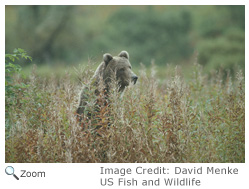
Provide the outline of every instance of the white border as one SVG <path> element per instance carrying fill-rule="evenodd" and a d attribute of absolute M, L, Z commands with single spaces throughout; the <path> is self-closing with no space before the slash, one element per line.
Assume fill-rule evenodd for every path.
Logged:
<path fill-rule="evenodd" d="M 0 134 L 1 141 L 0 142 L 0 170 L 1 186 L 8 186 L 11 188 L 58 188 L 70 188 L 74 187 L 81 188 L 101 188 L 99 183 L 101 177 L 105 178 L 106 177 L 100 174 L 100 166 L 111 167 L 117 167 L 121 168 L 123 167 L 135 169 L 139 165 L 146 167 L 162 166 L 167 167 L 171 170 L 173 170 L 175 166 L 190 167 L 210 166 L 219 167 L 233 167 L 239 168 L 239 175 L 213 175 L 213 176 L 202 174 L 204 175 L 188 175 L 185 177 L 196 177 L 202 180 L 202 186 L 197 188 L 225 188 L 230 187 L 248 188 L 249 185 L 247 180 L 248 176 L 249 167 L 247 159 L 248 155 L 248 150 L 246 150 L 246 163 L 238 164 L 223 164 L 219 163 L 201 164 L 132 164 L 83 164 L 85 163 L 77 164 L 35 164 L 37 163 L 29 164 L 23 163 L 25 164 L 16 163 L 11 165 L 18 171 L 24 169 L 32 171 L 46 171 L 46 178 L 21 178 L 18 182 L 11 176 L 7 176 L 4 171 L 5 167 L 10 164 L 5 163 L 5 145 L 4 140 L 5 136 L 4 131 L 5 120 L 4 115 L 5 115 L 4 106 L 5 99 L 4 90 L 4 81 L 5 79 L 4 74 L 3 61 L 0 70 L 0 88 L 1 86 L 0 95 L 1 99 L 0 116 L 0 123 L 1 127 Z M 58 4 L 69 5 L 92 5 L 103 4 L 102 2 L 98 1 L 84 1 L 70 0 L 52 1 L 44 0 L 46 1 L 23 0 L 24 1 L 16 0 L 3 0 L 0 2 L 1 26 L 1 60 L 4 61 L 5 43 L 5 5 L 54 5 Z M 171 1 L 145 0 L 141 1 L 137 0 L 135 1 L 127 0 L 124 2 L 119 2 L 107 0 L 103 3 L 109 5 L 117 4 L 118 5 L 140 5 L 138 4 L 151 5 L 153 4 L 160 5 L 168 4 L 167 5 L 216 5 L 246 5 L 246 20 L 248 20 L 248 13 L 249 11 L 245 0 L 229 0 L 189 1 L 179 0 Z M 245 75 L 248 76 L 248 41 L 246 37 L 246 64 L 245 62 L 246 70 Z M 157 179 L 158 175 L 146 175 L 143 178 Z M 248 130 L 246 125 L 246 140 L 248 138 Z M 246 86 L 246 99 L 248 98 L 248 91 Z M 166 188 L 162 183 L 160 187 L 155 188 Z M 159 175 L 160 179 L 166 176 L 165 175 Z M 139 179 L 139 176 L 131 175 L 135 178 Z M 118 178 L 118 175 L 114 175 L 113 178 Z M 126 187 L 129 188 L 142 188 L 140 187 Z M 248 26 L 246 23 L 246 31 L 248 31 Z M 248 117 L 246 116 L 246 123 L 248 123 Z M 246 107 L 248 107 L 248 102 L 246 101 Z M 248 115 L 248 112 L 246 108 L 246 115 Z M 248 81 L 246 76 L 246 85 Z M 249 143 L 246 141 L 246 146 Z M 174 176 L 172 173 L 170 176 Z"/>

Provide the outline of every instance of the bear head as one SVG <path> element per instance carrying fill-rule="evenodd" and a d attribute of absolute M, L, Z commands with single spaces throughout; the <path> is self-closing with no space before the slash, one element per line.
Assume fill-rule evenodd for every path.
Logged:
<path fill-rule="evenodd" d="M 114 80 L 118 83 L 119 91 L 122 92 L 125 88 L 127 86 L 132 82 L 135 84 L 138 78 L 134 73 L 132 70 L 132 68 L 129 60 L 129 56 L 128 52 L 124 51 L 121 51 L 118 56 L 114 56 L 114 58 L 111 54 L 107 53 L 103 55 L 104 65 L 103 75 L 103 79 L 107 86 L 108 88 L 109 83 L 113 81 Z"/>

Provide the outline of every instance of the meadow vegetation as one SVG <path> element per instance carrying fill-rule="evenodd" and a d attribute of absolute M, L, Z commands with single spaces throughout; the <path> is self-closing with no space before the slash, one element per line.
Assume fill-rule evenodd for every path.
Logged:
<path fill-rule="evenodd" d="M 9 74 L 11 82 L 7 84 L 13 95 L 6 94 L 5 99 L 6 107 L 5 152 L 5 161 L 9 163 L 20 162 L 115 162 L 123 163 L 134 162 L 161 162 L 165 163 L 204 162 L 245 162 L 245 85 L 242 71 L 236 70 L 234 76 L 221 70 L 206 74 L 202 71 L 202 66 L 195 61 L 191 67 L 191 76 L 187 80 L 180 67 L 165 67 L 165 77 L 159 79 L 154 62 L 149 68 L 141 65 L 137 74 L 139 78 L 137 84 L 127 88 L 122 98 L 116 90 L 110 91 L 110 106 L 102 106 L 96 114 L 98 119 L 84 120 L 84 126 L 77 123 L 75 113 L 77 106 L 79 94 L 83 84 L 89 86 L 89 81 L 95 71 L 90 65 L 80 66 L 74 69 L 78 79 L 72 79 L 71 74 L 67 72 L 58 78 L 52 75 L 44 77 L 38 74 L 35 65 L 29 74 L 23 76 L 19 70 Z M 88 109 L 93 110 L 95 99 L 94 94 L 89 100 Z M 11 60 L 10 55 L 5 58 Z M 94 129 L 101 124 L 99 129 Z"/>

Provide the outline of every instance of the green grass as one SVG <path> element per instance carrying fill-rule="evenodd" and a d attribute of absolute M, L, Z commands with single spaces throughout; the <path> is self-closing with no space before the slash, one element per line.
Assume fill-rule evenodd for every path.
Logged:
<path fill-rule="evenodd" d="M 75 63 L 71 65 L 59 64 L 51 65 L 45 64 L 39 65 L 35 65 L 36 69 L 36 72 L 37 76 L 41 77 L 46 78 L 52 77 L 59 78 L 63 77 L 66 73 L 70 74 L 70 80 L 74 81 L 79 80 L 79 78 L 77 72 L 85 67 L 89 67 L 92 71 L 96 69 L 97 68 L 99 64 L 93 62 L 89 62 L 90 64 L 86 62 L 78 62 L 80 63 Z M 145 70 L 146 74 L 150 74 L 150 70 L 152 66 L 155 67 L 153 68 L 156 73 L 157 78 L 160 82 L 171 77 L 172 71 L 173 73 L 176 67 L 174 64 L 169 63 L 164 66 L 160 65 L 151 65 Z M 185 63 L 183 64 L 177 67 L 177 68 L 184 76 L 187 80 L 191 79 L 192 74 L 193 70 L 190 63 Z M 31 74 L 32 70 L 33 70 L 34 64 L 31 65 L 27 66 L 26 66 L 22 68 L 21 73 L 24 77 L 26 77 Z M 141 68 L 141 65 L 134 65 L 132 68 L 135 73 L 139 72 Z"/>
<path fill-rule="evenodd" d="M 14 162 L 184 162 L 245 162 L 245 90 L 243 73 L 238 71 L 233 79 L 221 72 L 213 72 L 208 76 L 203 73 L 200 65 L 195 64 L 188 68 L 187 73 L 185 68 L 163 67 L 152 67 L 148 69 L 143 67 L 135 68 L 134 72 L 139 76 L 138 84 L 127 88 L 122 99 L 119 98 L 119 94 L 114 90 L 110 95 L 111 104 L 107 107 L 101 107 L 96 120 L 84 120 L 85 130 L 77 123 L 75 113 L 77 106 L 79 93 L 83 83 L 88 84 L 96 65 L 88 67 L 76 66 L 76 70 L 72 68 L 54 68 L 46 67 L 29 70 L 24 68 L 25 79 L 15 76 L 15 83 L 25 82 L 29 87 L 16 92 L 15 98 L 6 96 L 6 101 L 12 101 L 7 113 L 6 120 L 5 158 L 7 163 Z M 103 126 L 95 132 L 90 132 L 98 125 Z M 88 102 L 94 102 L 93 96 Z M 90 108 L 95 103 L 89 103 Z M 98 136 L 96 132 L 103 136 Z M 107 126 L 110 122 L 111 126 Z"/>

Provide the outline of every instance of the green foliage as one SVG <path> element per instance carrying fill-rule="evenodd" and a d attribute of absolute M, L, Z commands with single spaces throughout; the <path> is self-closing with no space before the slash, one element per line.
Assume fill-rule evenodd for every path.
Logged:
<path fill-rule="evenodd" d="M 119 9 L 110 16 L 106 24 L 106 27 L 101 36 L 95 42 L 92 47 L 96 46 L 100 49 L 107 49 L 107 51 L 115 52 L 118 49 L 125 49 L 132 53 L 132 62 L 142 62 L 147 65 L 151 62 L 151 58 L 155 60 L 160 64 L 164 64 L 170 61 L 176 62 L 189 56 L 194 52 L 190 43 L 189 33 L 191 29 L 191 13 L 187 10 L 184 9 L 179 11 L 156 11 L 153 7 L 149 7 L 146 9 L 140 9 L 129 7 L 124 7 L 126 8 Z"/>
<path fill-rule="evenodd" d="M 195 26 L 198 32 L 201 40 L 196 44 L 197 50 L 199 53 L 199 60 L 200 64 L 204 65 L 206 70 L 216 70 L 220 68 L 231 71 L 232 74 L 234 74 L 234 70 L 238 68 L 244 70 L 245 60 L 245 25 L 244 27 L 245 19 L 245 6 L 209 6 L 207 10 L 203 9 L 203 13 L 201 18 L 198 18 L 198 24 Z M 209 13 L 212 11 L 212 14 Z"/>
<path fill-rule="evenodd" d="M 62 64 L 69 65 L 75 63 L 85 63 L 90 59 L 96 62 L 100 62 L 104 53 L 108 52 L 115 55 L 122 50 L 127 50 L 131 55 L 131 61 L 134 67 L 138 67 L 141 62 L 146 65 L 150 64 L 151 60 L 155 60 L 159 66 L 163 66 L 168 63 L 187 65 L 193 58 L 194 50 L 199 53 L 199 57 L 200 64 L 204 65 L 204 71 L 215 70 L 220 67 L 228 69 L 233 73 L 234 66 L 237 65 L 244 71 L 245 57 L 244 49 L 245 43 L 245 6 L 228 6 L 223 6 L 6 6 L 6 50 L 9 51 L 17 46 L 23 46 L 35 60 L 37 64 L 50 65 Z M 26 39 L 24 45 L 22 39 Z M 15 32 L 17 27 L 19 33 Z"/>
<path fill-rule="evenodd" d="M 238 29 L 242 31 L 244 31 L 245 27 L 245 6 L 204 6 L 208 8 L 200 8 L 199 13 L 197 12 L 202 17 L 197 17 L 196 20 L 197 27 L 196 28 L 198 31 L 200 36 L 206 38 L 206 39 L 211 38 L 215 38 L 223 35 L 226 30 L 233 28 Z M 212 12 L 212 14 L 209 13 Z"/>
<path fill-rule="evenodd" d="M 17 74 L 20 74 L 21 68 L 17 61 L 19 61 L 21 57 L 22 58 L 32 61 L 32 58 L 29 56 L 27 54 L 23 49 L 17 48 L 19 49 L 14 49 L 13 54 L 5 54 L 5 89 L 6 115 L 7 116 L 9 115 L 9 111 L 11 106 L 15 106 L 18 102 L 16 100 L 18 95 L 22 95 L 27 87 L 29 86 L 23 82 L 19 83 L 15 81 L 15 78 Z"/>
<path fill-rule="evenodd" d="M 238 67 L 243 70 L 245 69 L 245 33 L 242 31 L 238 29 L 231 29 L 227 31 L 226 31 L 224 35 L 216 38 L 203 40 L 203 41 L 199 43 L 199 60 L 201 64 L 206 66 L 205 68 L 209 70 L 222 68 L 225 70 L 229 70 L 233 71 L 234 69 Z"/>

